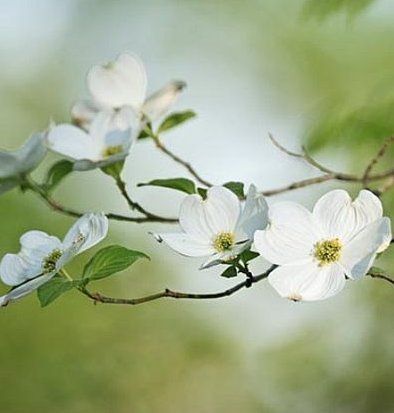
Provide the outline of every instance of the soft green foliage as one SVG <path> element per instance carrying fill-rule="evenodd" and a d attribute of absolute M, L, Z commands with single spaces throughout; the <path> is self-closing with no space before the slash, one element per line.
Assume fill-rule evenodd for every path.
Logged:
<path fill-rule="evenodd" d="M 48 282 L 42 285 L 37 291 L 37 295 L 41 305 L 41 307 L 45 307 L 50 304 L 63 294 L 67 292 L 76 286 L 79 285 L 80 281 L 71 281 L 63 277 L 58 275 Z"/>
<path fill-rule="evenodd" d="M 184 192 L 188 194 L 192 194 L 196 193 L 196 188 L 194 182 L 188 179 L 184 178 L 172 178 L 168 179 L 156 179 L 151 181 L 147 183 L 139 183 L 138 185 L 139 187 L 146 186 L 155 186 L 168 188 Z"/>
<path fill-rule="evenodd" d="M 303 11 L 306 17 L 312 18 L 316 18 L 320 20 L 323 20 L 329 16 L 343 12 L 347 14 L 348 17 L 353 17 L 359 14 L 373 4 L 377 0 L 306 0 Z"/>
<path fill-rule="evenodd" d="M 83 273 L 83 278 L 90 281 L 102 279 L 126 269 L 136 262 L 138 260 L 142 258 L 149 259 L 147 255 L 141 252 L 128 249 L 124 247 L 116 245 L 112 245 L 99 250 L 89 261 L 84 268 Z"/>
<path fill-rule="evenodd" d="M 56 186 L 60 184 L 65 177 L 72 172 L 73 168 L 73 163 L 67 160 L 60 160 L 51 166 L 47 173 L 46 179 L 44 185 L 45 189 L 48 191 L 54 190 Z"/>
<path fill-rule="evenodd" d="M 244 188 L 244 184 L 241 182 L 228 182 L 222 185 L 227 188 L 233 192 L 238 198 L 242 199 L 245 197 Z"/>
<path fill-rule="evenodd" d="M 195 112 L 194 112 L 190 110 L 189 110 L 181 112 L 173 113 L 166 118 L 160 125 L 158 129 L 158 134 L 170 130 L 195 117 L 196 116 Z"/>

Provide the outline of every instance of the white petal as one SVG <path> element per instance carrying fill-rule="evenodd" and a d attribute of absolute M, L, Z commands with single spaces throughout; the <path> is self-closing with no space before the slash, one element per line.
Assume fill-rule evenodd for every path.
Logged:
<path fill-rule="evenodd" d="M 345 277 L 343 269 L 338 265 L 334 264 L 329 266 L 320 267 L 312 261 L 305 264 L 290 264 L 279 267 L 270 274 L 268 279 L 270 283 L 282 297 L 297 301 L 313 301 L 326 299 L 338 293 L 344 288 L 345 282 Z"/>
<path fill-rule="evenodd" d="M 153 121 L 165 114 L 176 101 L 178 99 L 179 95 L 184 89 L 186 87 L 186 83 L 181 81 L 173 81 L 152 95 L 147 99 L 142 107 L 142 112 L 147 116 L 150 121 Z"/>
<path fill-rule="evenodd" d="M 353 279 L 359 279 L 368 271 L 373 262 L 375 256 L 382 248 L 382 246 L 387 244 L 388 239 L 391 239 L 391 228 L 389 218 L 384 217 L 368 225 L 362 230 L 347 244 L 344 247 L 343 253 L 340 259 L 341 263 L 346 270 L 346 274 Z"/>
<path fill-rule="evenodd" d="M 213 254 L 215 252 L 212 246 L 208 244 L 200 243 L 196 241 L 186 234 L 182 233 L 165 233 L 163 234 L 157 234 L 156 238 L 164 242 L 171 248 L 177 252 L 183 255 L 193 257 L 201 257 Z"/>
<path fill-rule="evenodd" d="M 190 195 L 185 198 L 181 205 L 179 220 L 180 224 L 184 231 L 194 239 L 202 243 L 211 242 L 216 235 L 222 232 L 234 232 L 240 211 L 240 203 L 235 194 L 226 188 L 217 186 L 210 188 L 207 192 L 207 199 L 203 200 L 199 195 Z"/>
<path fill-rule="evenodd" d="M 137 57 L 124 53 L 119 56 L 115 61 L 106 66 L 98 65 L 91 68 L 87 76 L 87 80 L 89 91 L 96 102 L 106 107 L 118 108 L 125 105 L 129 105 L 137 109 L 141 107 L 145 99 L 147 82 L 145 69 L 142 63 Z"/>
<path fill-rule="evenodd" d="M 33 256 L 44 257 L 51 253 L 53 250 L 62 248 L 62 244 L 58 238 L 54 236 L 49 235 L 44 232 L 36 230 L 32 230 L 27 232 L 21 236 L 20 241 L 22 248 L 22 252 L 27 256 Z"/>
<path fill-rule="evenodd" d="M 31 172 L 42 161 L 46 154 L 47 150 L 44 141 L 44 134 L 40 133 L 37 133 L 30 136 L 23 146 L 14 151 L 6 151 L 0 152 L 0 179 L 12 177 L 25 173 Z"/>
<path fill-rule="evenodd" d="M 18 285 L 24 282 L 28 277 L 26 276 L 27 268 L 27 264 L 25 260 L 18 254 L 6 254 L 2 259 L 0 263 L 0 276 L 2 281 L 6 284 L 12 286 Z"/>
<path fill-rule="evenodd" d="M 238 221 L 237 226 L 237 232 L 239 232 L 239 239 L 248 239 L 252 240 L 255 231 L 265 229 L 268 222 L 268 205 L 263 195 L 258 193 L 255 186 L 251 185 L 248 191 L 245 204 Z"/>
<path fill-rule="evenodd" d="M 79 218 L 66 235 L 63 242 L 63 247 L 67 252 L 59 261 L 63 265 L 72 257 L 94 246 L 106 237 L 108 230 L 108 220 L 104 214 L 100 213 L 88 213 Z"/>
<path fill-rule="evenodd" d="M 42 276 L 28 282 L 27 282 L 20 286 L 15 288 L 5 295 L 0 298 L 0 306 L 6 306 L 10 302 L 21 298 L 36 290 L 42 285 L 49 281 L 57 273 L 53 271 L 53 273 Z"/>
<path fill-rule="evenodd" d="M 254 238 L 255 247 L 262 256 L 270 262 L 279 265 L 300 262 L 310 259 L 314 245 L 322 236 L 321 232 L 311 213 L 305 208 L 297 203 L 289 202 L 280 202 L 270 207 L 269 212 L 269 223 L 267 229 L 263 231 L 256 231 Z"/>
<path fill-rule="evenodd" d="M 123 130 L 130 129 L 133 131 L 133 135 L 138 135 L 142 127 L 141 118 L 132 107 L 128 106 L 123 106 L 120 110 L 114 111 L 111 122 L 111 129 Z"/>
<path fill-rule="evenodd" d="M 364 227 L 382 216 L 382 205 L 380 200 L 372 192 L 365 190 L 360 191 L 358 197 L 353 201 L 347 192 L 343 190 L 333 190 L 321 197 L 316 204 L 314 208 L 313 213 L 316 218 L 321 224 L 328 237 L 333 238 L 338 237 L 345 242 L 349 240 Z"/>
<path fill-rule="evenodd" d="M 100 109 L 91 102 L 85 100 L 81 100 L 76 102 L 71 109 L 71 115 L 74 123 L 78 126 L 86 130 L 89 130 L 90 125 L 93 120 L 97 114 Z"/>
<path fill-rule="evenodd" d="M 95 161 L 99 159 L 99 150 L 96 144 L 90 135 L 83 130 L 75 126 L 67 124 L 60 124 L 62 125 L 55 126 L 49 133 L 47 137 L 48 146 L 52 150 L 74 160 L 80 160 L 87 159 Z"/>
<path fill-rule="evenodd" d="M 24 173 L 32 171 L 44 158 L 46 154 L 47 150 L 45 144 L 45 133 L 36 133 L 31 135 L 25 144 L 16 152 L 16 156 L 19 163 L 19 173 Z"/>

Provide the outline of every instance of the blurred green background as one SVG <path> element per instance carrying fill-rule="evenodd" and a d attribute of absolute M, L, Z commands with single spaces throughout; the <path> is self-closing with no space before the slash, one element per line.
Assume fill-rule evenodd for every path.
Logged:
<path fill-rule="evenodd" d="M 86 95 L 84 76 L 90 65 L 110 59 L 126 49 L 139 54 L 147 66 L 150 92 L 172 79 L 184 79 L 189 86 L 176 109 L 193 108 L 199 115 L 198 119 L 170 133 L 165 139 L 169 147 L 193 163 L 208 179 L 219 183 L 235 179 L 267 189 L 317 174 L 309 167 L 276 151 L 267 140 L 268 130 L 294 151 L 305 143 L 318 159 L 334 169 L 359 173 L 387 136 L 394 133 L 394 3 L 390 0 L 226 0 L 84 1 L 4 0 L 0 6 L 0 99 L 1 147 L 16 148 L 31 132 L 44 129 L 52 117 L 57 122 L 68 120 L 71 102 Z M 394 369 L 393 290 L 380 280 L 364 279 L 330 300 L 312 304 L 296 304 L 280 299 L 268 284 L 261 283 L 230 298 L 212 302 L 160 301 L 133 308 L 96 305 L 73 292 L 41 310 L 34 294 L 0 312 L 0 411 L 13 413 L 30 412 L 84 413 L 119 412 L 273 413 L 292 412 L 390 413 L 394 411 Z M 103 292 L 120 296 L 137 296 L 167 287 L 189 291 L 213 291 L 226 288 L 235 281 L 220 279 L 218 269 L 198 272 L 199 261 L 178 256 L 165 247 L 156 245 L 146 232 L 166 226 L 112 223 L 106 244 L 118 243 L 150 253 L 153 261 L 136 263 L 132 270 L 97 285 Z M 26 229 L 41 229 L 62 237 L 73 221 L 48 210 L 35 196 L 14 191 L 0 198 L 1 225 L 0 254 L 18 250 L 18 238 Z M 180 167 L 171 163 L 147 141 L 138 143 L 126 165 L 125 178 L 134 197 L 158 213 L 176 214 L 182 195 L 163 189 L 136 188 L 136 184 L 150 179 L 187 175 Z M 108 177 L 96 171 L 72 175 L 54 195 L 65 204 L 82 209 L 129 212 Z M 335 182 L 285 195 L 310 207 L 325 190 L 344 186 Z M 394 209 L 393 191 L 383 196 L 386 214 L 392 216 Z M 378 266 L 393 270 L 392 250 L 379 259 Z M 83 255 L 69 269 L 76 274 L 90 254 Z M 382 170 L 393 164 L 393 150 L 378 167 Z M 36 174 L 38 178 L 55 158 L 52 154 Z M 261 260 L 256 260 L 255 269 L 268 265 Z M 361 188 L 346 186 L 354 195 Z M 284 196 L 269 199 L 273 203 Z"/>

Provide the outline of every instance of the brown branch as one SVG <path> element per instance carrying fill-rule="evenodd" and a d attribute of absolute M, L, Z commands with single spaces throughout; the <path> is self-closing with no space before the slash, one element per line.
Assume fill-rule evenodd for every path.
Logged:
<path fill-rule="evenodd" d="M 183 166 L 198 182 L 207 187 L 211 187 L 214 185 L 208 181 L 200 176 L 197 172 L 192 166 L 191 164 L 185 161 L 178 156 L 176 155 L 165 146 L 164 145 L 158 137 L 155 137 L 154 140 L 157 148 L 177 163 Z"/>
<path fill-rule="evenodd" d="M 273 265 L 262 274 L 255 276 L 250 276 L 242 282 L 237 284 L 230 288 L 220 292 L 210 293 L 187 293 L 175 291 L 168 289 L 158 293 L 137 298 L 133 298 L 129 299 L 125 298 L 118 298 L 110 297 L 97 293 L 90 292 L 85 288 L 81 288 L 80 291 L 96 303 L 129 305 L 137 305 L 163 298 L 184 299 L 214 299 L 223 298 L 231 295 L 244 288 L 248 288 L 252 285 L 268 277 L 271 272 L 278 266 Z"/>

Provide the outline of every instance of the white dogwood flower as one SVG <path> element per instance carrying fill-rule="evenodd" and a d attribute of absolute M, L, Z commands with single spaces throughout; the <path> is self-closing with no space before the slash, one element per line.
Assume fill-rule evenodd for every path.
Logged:
<path fill-rule="evenodd" d="M 241 207 L 241 203 L 235 194 L 225 187 L 215 186 L 209 189 L 205 200 L 197 194 L 189 195 L 183 201 L 180 208 L 179 221 L 183 232 L 173 233 L 155 234 L 157 241 L 163 241 L 174 250 L 183 255 L 193 257 L 209 257 L 201 268 L 206 268 L 234 258 L 251 245 L 254 232 L 259 229 L 264 229 L 267 224 L 267 216 L 268 206 L 263 196 L 257 193 L 256 189 L 252 184 L 249 189 L 244 207 Z"/>
<path fill-rule="evenodd" d="M 139 117 L 145 117 L 150 121 L 154 121 L 165 113 L 174 104 L 180 93 L 186 85 L 184 82 L 176 81 L 171 82 L 150 97 L 146 98 L 147 83 L 147 77 L 144 65 L 138 57 L 127 53 L 121 53 L 115 61 L 102 65 L 95 65 L 89 71 L 87 77 L 87 84 L 92 100 L 88 101 L 78 101 L 72 108 L 72 116 L 75 122 L 83 128 L 87 129 L 99 111 L 108 111 L 112 113 L 113 124 L 118 128 L 125 121 L 119 118 L 119 111 L 124 107 L 130 108 L 136 112 Z"/>
<path fill-rule="evenodd" d="M 54 236 L 49 235 L 44 232 L 35 230 L 26 232 L 20 239 L 21 251 L 17 254 L 5 254 L 0 263 L 0 278 L 5 284 L 14 287 L 11 291 L 0 298 L 0 305 L 5 306 L 10 302 L 18 299 L 37 289 L 52 278 L 69 262 L 77 255 L 99 243 L 107 235 L 108 227 L 108 221 L 103 213 L 89 213 L 81 217 L 71 228 L 66 235 L 63 241 Z"/>
<path fill-rule="evenodd" d="M 297 301 L 308 301 L 321 300 L 334 295 L 344 288 L 346 277 L 353 280 L 358 280 L 368 272 L 377 254 L 385 249 L 390 244 L 391 236 L 390 220 L 386 217 L 382 217 L 383 213 L 381 201 L 370 191 L 362 190 L 354 202 L 345 190 L 332 190 L 320 198 L 311 212 L 299 204 L 291 202 L 281 202 L 270 207 L 269 222 L 266 230 L 256 232 L 254 239 L 256 250 L 270 262 L 280 266 L 269 275 L 269 282 L 281 296 Z"/>
<path fill-rule="evenodd" d="M 31 136 L 22 147 L 14 151 L 0 151 L 0 195 L 5 192 L 13 188 L 19 184 L 22 177 L 35 169 L 45 156 L 47 151 L 44 141 L 45 133 L 36 133 Z"/>
<path fill-rule="evenodd" d="M 132 111 L 129 111 L 125 108 L 123 112 L 127 111 L 129 117 L 127 122 L 134 118 L 134 125 L 126 129 L 112 129 L 110 113 L 100 112 L 93 121 L 88 132 L 76 126 L 68 124 L 61 124 L 53 127 L 49 132 L 47 138 L 48 147 L 52 150 L 74 161 L 74 170 L 86 170 L 103 167 L 124 160 L 129 153 L 132 144 L 140 132 L 139 127 L 139 123 Z"/>

